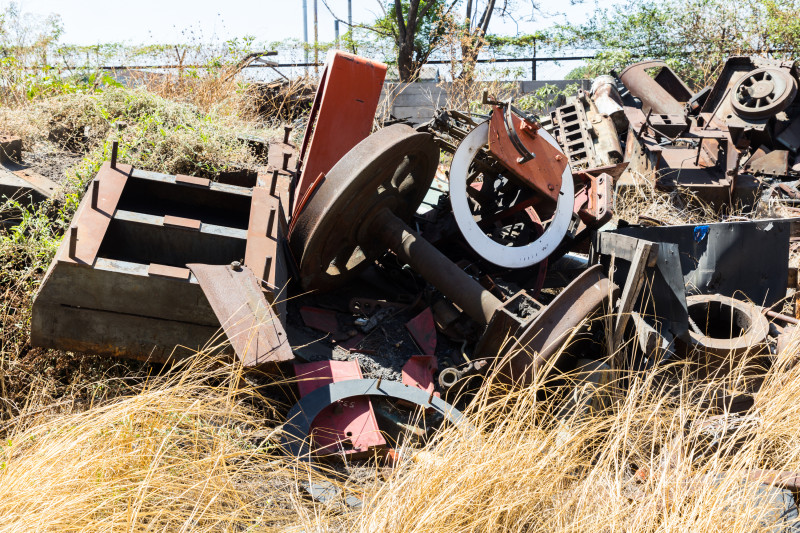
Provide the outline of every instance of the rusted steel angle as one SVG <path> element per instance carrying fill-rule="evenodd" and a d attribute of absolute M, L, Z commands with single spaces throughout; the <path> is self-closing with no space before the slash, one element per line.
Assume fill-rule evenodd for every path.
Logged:
<path fill-rule="evenodd" d="M 286 216 L 281 199 L 270 195 L 268 188 L 254 187 L 252 194 L 250 216 L 247 232 L 247 241 L 244 259 L 246 264 L 259 279 L 263 279 L 270 289 L 269 299 L 281 317 L 285 317 L 286 311 L 288 272 L 289 272 L 283 245 L 287 229 Z"/>
<path fill-rule="evenodd" d="M 292 360 L 294 357 L 283 326 L 262 292 L 258 281 L 250 269 L 244 266 L 236 268 L 226 265 L 188 264 L 197 279 L 238 357 L 244 366 L 256 366 L 267 363 L 273 363 Z"/>
<path fill-rule="evenodd" d="M 106 232 L 115 212 L 124 187 L 133 169 L 130 165 L 117 164 L 116 168 L 112 168 L 109 162 L 105 162 L 89 187 L 98 187 L 96 206 L 89 201 L 82 201 L 73 219 L 73 224 L 64 239 L 56 255 L 56 261 L 75 263 L 91 266 L 94 262 Z"/>

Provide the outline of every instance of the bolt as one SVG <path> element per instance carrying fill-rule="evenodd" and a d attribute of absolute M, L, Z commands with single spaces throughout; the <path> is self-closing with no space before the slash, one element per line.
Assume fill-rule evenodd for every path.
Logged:
<path fill-rule="evenodd" d="M 238 272 L 239 271 L 241 271 L 241 262 L 237 261 L 233 261 L 230 265 L 231 269 Z"/>
<path fill-rule="evenodd" d="M 292 126 L 284 126 L 284 132 L 285 130 L 283 142 L 285 144 L 289 144 L 289 138 L 293 128 Z"/>
<path fill-rule="evenodd" d="M 559 154 L 555 156 L 555 160 L 560 162 L 561 160 L 562 162 L 563 156 Z"/>
<path fill-rule="evenodd" d="M 554 186 L 552 184 L 548 184 L 548 188 L 551 192 L 552 191 L 554 190 Z"/>
<path fill-rule="evenodd" d="M 283 170 L 288 170 L 288 167 L 289 161 L 292 155 L 291 153 L 284 153 L 283 156 L 283 167 L 282 165 Z"/>

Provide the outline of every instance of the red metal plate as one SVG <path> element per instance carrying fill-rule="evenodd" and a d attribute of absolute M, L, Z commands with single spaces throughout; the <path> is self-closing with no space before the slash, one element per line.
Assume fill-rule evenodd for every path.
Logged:
<path fill-rule="evenodd" d="M 236 270 L 227 265 L 190 264 L 189 266 L 196 277 L 235 352 L 244 366 L 256 366 L 269 363 L 293 360 L 294 356 L 282 324 L 266 299 L 254 274 L 246 266 Z"/>
<path fill-rule="evenodd" d="M 437 342 L 437 334 L 432 311 L 429 307 L 422 311 L 422 312 L 407 323 L 406 327 L 409 331 L 412 337 L 422 352 L 427 355 L 434 355 Z"/>
<path fill-rule="evenodd" d="M 402 383 L 409 386 L 414 386 L 433 394 L 434 386 L 433 374 L 438 368 L 438 362 L 435 356 L 429 355 L 415 355 L 409 359 L 402 369 Z M 434 393 L 438 397 L 440 393 Z"/>
<path fill-rule="evenodd" d="M 70 231 L 67 232 L 56 255 L 56 261 L 89 265 L 93 265 L 107 229 L 116 209 L 123 189 L 133 169 L 130 165 L 117 164 L 115 168 L 111 168 L 110 163 L 106 161 L 101 168 L 94 180 L 99 188 L 96 209 L 91 206 L 91 193 L 85 195 L 73 220 L 72 226 L 77 228 L 77 240 L 74 244 L 74 255 L 70 257 Z"/>
<path fill-rule="evenodd" d="M 335 50 L 329 52 L 301 149 L 302 170 L 295 192 L 295 213 L 310 184 L 321 174 L 325 174 L 351 149 L 370 134 L 387 68 L 385 64 Z"/>
<path fill-rule="evenodd" d="M 312 434 L 317 454 L 327 454 L 342 450 L 346 453 L 365 452 L 371 447 L 383 446 L 387 443 L 380 432 L 371 403 L 367 397 L 356 397 L 336 402 L 327 407 L 317 416 L 312 425 Z M 295 372 L 298 378 L 298 387 L 301 397 L 317 389 L 331 383 L 363 378 L 357 361 L 323 361 L 303 364 L 294 364 Z"/>
<path fill-rule="evenodd" d="M 539 135 L 531 134 L 530 129 L 522 127 L 523 121 L 517 116 L 512 114 L 511 119 L 518 136 L 525 147 L 537 157 L 524 163 L 517 162 L 520 155 L 508 137 L 503 119 L 503 113 L 499 108 L 495 107 L 490 123 L 489 140 L 489 150 L 516 177 L 553 201 L 557 201 L 561 185 L 562 174 L 568 163 L 566 156 Z"/>

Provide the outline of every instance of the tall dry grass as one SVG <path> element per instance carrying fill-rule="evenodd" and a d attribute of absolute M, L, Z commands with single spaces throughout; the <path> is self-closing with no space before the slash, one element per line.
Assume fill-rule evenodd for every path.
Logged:
<path fill-rule="evenodd" d="M 774 356 L 749 414 L 738 415 L 720 408 L 719 396 L 750 393 L 754 369 L 763 368 L 764 358 L 748 354 L 730 375 L 700 380 L 684 362 L 637 374 L 626 374 L 626 393 L 613 382 L 581 392 L 607 398 L 590 409 L 563 410 L 563 402 L 575 385 L 555 375 L 524 389 L 511 391 L 490 381 L 467 410 L 474 432 L 445 428 L 424 448 L 402 450 L 403 461 L 392 472 L 374 468 L 347 483 L 349 492 L 363 498 L 360 510 L 337 504 L 314 504 L 302 492 L 302 483 L 317 473 L 285 456 L 276 445 L 283 409 L 263 397 L 256 386 L 233 365 L 212 365 L 202 356 L 166 377 L 152 380 L 122 399 L 100 403 L 80 412 L 48 412 L 7 422 L 0 454 L 0 531 L 105 531 L 109 530 L 230 531 L 494 532 L 499 531 L 784 531 L 794 518 L 784 513 L 787 493 L 771 491 L 755 469 L 800 470 L 800 368 L 796 364 L 800 341 L 797 337 L 786 352 Z M 559 385 L 558 393 L 543 398 L 542 390 Z"/>

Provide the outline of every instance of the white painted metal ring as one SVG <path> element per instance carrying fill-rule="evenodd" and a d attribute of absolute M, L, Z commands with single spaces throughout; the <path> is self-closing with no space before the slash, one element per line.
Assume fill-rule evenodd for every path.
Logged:
<path fill-rule="evenodd" d="M 523 268 L 539 263 L 553 253 L 568 232 L 573 213 L 574 203 L 574 183 L 569 165 L 564 169 L 555 213 L 552 220 L 542 235 L 534 241 L 524 246 L 506 246 L 493 240 L 477 224 L 470 209 L 467 197 L 467 181 L 471 164 L 476 154 L 488 142 L 489 120 L 474 128 L 461 142 L 454 155 L 450 171 L 450 199 L 457 224 L 463 236 L 474 251 L 484 259 L 499 266 L 509 268 Z M 542 128 L 536 132 L 558 150 L 562 151 L 555 139 Z"/>

